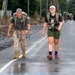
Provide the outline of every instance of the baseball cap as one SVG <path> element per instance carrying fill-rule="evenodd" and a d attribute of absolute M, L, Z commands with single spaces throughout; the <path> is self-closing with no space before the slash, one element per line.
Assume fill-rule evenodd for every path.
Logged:
<path fill-rule="evenodd" d="M 53 5 L 51 5 L 50 8 L 57 8 Z"/>
<path fill-rule="evenodd" d="M 21 8 L 17 8 L 16 12 L 22 12 L 22 9 Z"/>

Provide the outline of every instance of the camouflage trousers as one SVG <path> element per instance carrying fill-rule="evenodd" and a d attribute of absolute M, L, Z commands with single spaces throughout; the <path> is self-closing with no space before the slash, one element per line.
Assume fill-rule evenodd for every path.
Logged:
<path fill-rule="evenodd" d="M 22 51 L 25 51 L 26 49 L 25 39 L 26 40 L 25 30 L 20 31 L 16 30 L 13 31 L 14 44 L 14 51 L 17 52 L 19 51 L 19 41 L 21 46 Z"/>

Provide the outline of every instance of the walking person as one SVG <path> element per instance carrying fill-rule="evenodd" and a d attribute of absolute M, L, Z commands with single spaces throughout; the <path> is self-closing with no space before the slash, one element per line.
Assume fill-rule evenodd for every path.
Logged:
<path fill-rule="evenodd" d="M 26 46 L 25 42 L 26 40 L 26 36 L 29 32 L 31 27 L 30 25 L 30 21 L 27 16 L 23 15 L 22 13 L 22 9 L 20 8 L 19 7 L 16 11 L 16 15 L 14 16 L 12 16 L 11 21 L 11 23 L 9 24 L 7 36 L 10 37 L 10 33 L 12 28 L 13 28 L 13 34 L 14 44 L 14 48 L 15 54 L 14 59 L 18 59 L 19 57 L 19 48 L 18 45 L 20 41 L 22 52 L 22 58 L 25 58 L 26 56 Z"/>
<path fill-rule="evenodd" d="M 50 6 L 50 11 L 47 15 L 45 19 L 44 27 L 43 28 L 42 33 L 43 37 L 45 35 L 45 31 L 48 25 L 48 45 L 49 55 L 48 53 L 47 58 L 51 60 L 52 58 L 52 46 L 54 42 L 55 54 L 55 59 L 58 59 L 59 58 L 58 54 L 59 44 L 60 32 L 62 28 L 63 22 L 62 23 L 62 18 L 60 14 L 56 12 L 56 7 L 53 5 Z"/>

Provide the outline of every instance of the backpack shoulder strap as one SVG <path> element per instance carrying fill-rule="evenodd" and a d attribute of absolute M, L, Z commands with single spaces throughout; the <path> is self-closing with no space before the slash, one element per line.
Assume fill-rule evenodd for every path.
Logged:
<path fill-rule="evenodd" d="M 23 15 L 23 18 L 24 24 L 25 26 L 25 21 L 27 17 L 28 16 Z M 14 17 L 15 25 L 16 27 L 17 16 L 15 15 L 16 16 L 12 16 Z"/>
<path fill-rule="evenodd" d="M 59 15 L 61 14 L 57 13 L 56 14 L 56 21 L 59 22 Z"/>
<path fill-rule="evenodd" d="M 17 15 L 13 16 L 14 20 L 14 23 L 16 27 L 17 16 L 15 16 Z"/>
<path fill-rule="evenodd" d="M 28 16 L 23 15 L 24 26 L 26 24 L 25 21 L 27 17 Z"/>
<path fill-rule="evenodd" d="M 57 13 L 56 14 L 56 21 L 59 22 L 59 15 L 61 14 Z M 48 13 L 47 16 L 48 23 L 49 23 L 50 15 L 50 13 Z"/>
<path fill-rule="evenodd" d="M 47 18 L 49 24 L 50 14 L 51 13 L 47 13 Z"/>

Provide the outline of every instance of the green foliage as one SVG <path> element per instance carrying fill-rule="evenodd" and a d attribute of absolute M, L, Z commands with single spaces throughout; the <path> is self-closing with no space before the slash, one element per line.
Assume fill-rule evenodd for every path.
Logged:
<path fill-rule="evenodd" d="M 23 11 L 27 12 L 28 10 L 27 9 L 28 5 L 26 4 L 28 4 L 28 0 L 9 0 L 8 6 L 8 10 L 9 8 L 11 11 L 11 8 L 14 13 L 17 8 L 22 8 Z M 29 12 L 30 10 L 30 15 L 33 15 L 36 11 L 38 6 L 38 2 L 35 0 L 31 1 L 33 0 L 29 0 L 30 6 L 29 4 L 30 9 Z"/>
<path fill-rule="evenodd" d="M 68 6 L 69 8 L 67 1 L 68 0 L 59 0 L 59 9 L 60 7 L 62 14 L 64 11 L 68 11 Z"/>
<path fill-rule="evenodd" d="M 70 0 L 69 5 L 69 12 L 71 13 L 75 13 L 75 0 Z"/>
<path fill-rule="evenodd" d="M 39 12 L 35 12 L 33 17 L 35 18 L 39 18 L 40 17 L 38 13 Z"/>
<path fill-rule="evenodd" d="M 0 0 L 0 9 L 2 9 L 2 1 L 4 0 Z"/>
<path fill-rule="evenodd" d="M 16 9 L 18 4 L 18 0 L 8 0 L 8 9 L 13 11 L 13 13 Z"/>
<path fill-rule="evenodd" d="M 13 10 L 11 11 L 15 12 L 17 8 L 22 8 L 23 10 L 23 11 L 27 12 L 28 11 L 27 6 L 28 8 L 27 3 L 28 5 L 28 0 L 8 0 L 8 10 Z M 67 11 L 71 12 L 69 11 L 74 12 L 75 12 L 75 0 L 70 0 L 70 3 L 67 2 L 67 0 L 58 0 L 59 6 L 59 10 L 60 8 L 61 12 Z M 36 13 L 40 14 L 40 0 L 29 0 L 30 2 L 30 6 L 29 4 L 30 10 L 29 9 L 30 13 L 29 12 L 30 16 L 37 15 L 34 13 L 38 12 Z M 47 12 L 47 0 L 42 0 L 42 16 L 45 16 Z M 52 0 L 48 0 L 48 8 L 49 10 L 49 6 L 53 3 L 51 2 Z M 0 9 L 2 9 L 2 1 L 4 0 L 0 0 Z M 55 5 L 57 5 L 56 0 L 54 0 L 52 1 L 55 1 Z"/>

